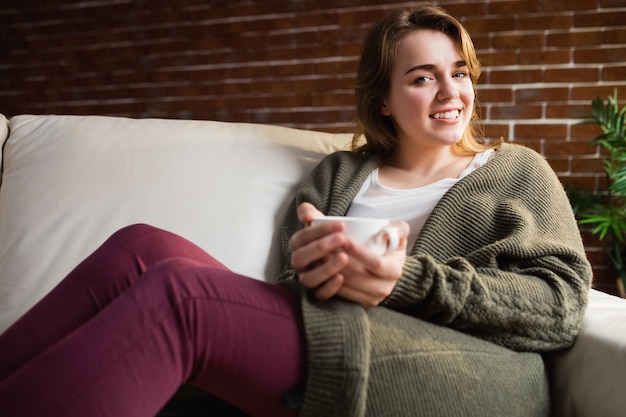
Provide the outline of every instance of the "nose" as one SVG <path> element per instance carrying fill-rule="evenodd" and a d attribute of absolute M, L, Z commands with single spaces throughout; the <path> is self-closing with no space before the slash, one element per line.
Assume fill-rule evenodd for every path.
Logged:
<path fill-rule="evenodd" d="M 437 94 L 437 98 L 442 101 L 452 100 L 458 98 L 460 94 L 459 90 L 452 79 L 445 78 L 447 79 L 441 81 L 439 90 Z"/>

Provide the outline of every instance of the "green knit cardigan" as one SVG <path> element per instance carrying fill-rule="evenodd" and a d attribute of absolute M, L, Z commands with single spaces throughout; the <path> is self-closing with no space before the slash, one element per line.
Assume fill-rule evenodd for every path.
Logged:
<path fill-rule="evenodd" d="M 391 295 L 378 307 L 367 309 L 338 298 L 320 303 L 298 284 L 297 276 L 290 266 L 289 238 L 302 226 L 296 216 L 296 206 L 308 201 L 327 215 L 345 215 L 354 197 L 369 173 L 383 162 L 383 156 L 340 151 L 327 156 L 302 183 L 287 213 L 283 229 L 283 271 L 277 281 L 301 293 L 308 352 L 308 376 L 301 416 L 377 416 L 522 416 L 547 415 L 550 407 L 547 376 L 539 353 L 567 348 L 574 342 L 586 305 L 592 274 L 569 202 L 561 184 L 547 162 L 537 153 L 520 145 L 502 144 L 490 162 L 459 181 L 443 196 L 430 215 L 406 260 L 402 276 Z"/>

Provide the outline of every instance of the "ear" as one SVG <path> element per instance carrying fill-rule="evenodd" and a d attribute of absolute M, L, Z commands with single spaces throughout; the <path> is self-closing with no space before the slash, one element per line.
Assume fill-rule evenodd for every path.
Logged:
<path fill-rule="evenodd" d="M 385 102 L 383 100 L 383 103 L 380 111 L 383 116 L 390 116 L 391 114 L 390 110 L 387 107 Z"/>

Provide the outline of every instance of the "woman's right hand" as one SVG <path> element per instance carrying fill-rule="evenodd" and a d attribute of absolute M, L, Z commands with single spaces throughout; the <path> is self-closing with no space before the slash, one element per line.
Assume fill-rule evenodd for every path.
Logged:
<path fill-rule="evenodd" d="M 306 226 L 294 234 L 290 240 L 289 245 L 291 252 L 291 262 L 292 266 L 299 276 L 299 282 L 307 288 L 314 290 L 315 296 L 320 300 L 327 300 L 336 294 L 344 283 L 344 276 L 340 273 L 348 265 L 348 256 L 343 249 L 347 239 L 343 233 L 343 224 L 339 222 L 326 223 L 315 226 L 310 225 L 313 220 L 324 215 L 310 203 L 302 203 L 297 209 L 298 218 Z"/>

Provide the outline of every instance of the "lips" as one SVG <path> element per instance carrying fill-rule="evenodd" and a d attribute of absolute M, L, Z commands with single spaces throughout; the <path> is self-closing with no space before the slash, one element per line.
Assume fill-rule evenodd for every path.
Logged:
<path fill-rule="evenodd" d="M 436 119 L 456 119 L 458 118 L 460 114 L 460 110 L 457 109 L 455 110 L 448 111 L 436 113 L 431 115 L 430 117 Z"/>

